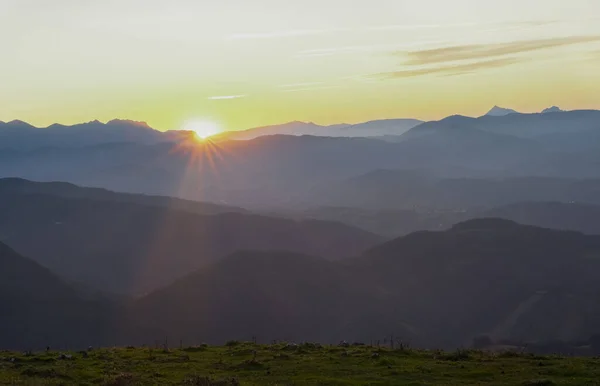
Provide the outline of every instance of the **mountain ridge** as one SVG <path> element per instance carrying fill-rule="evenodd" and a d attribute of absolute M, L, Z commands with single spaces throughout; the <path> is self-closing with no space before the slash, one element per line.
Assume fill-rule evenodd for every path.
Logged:
<path fill-rule="evenodd" d="M 171 209 L 168 201 L 150 201 L 145 197 L 98 194 L 96 190 L 86 190 L 54 196 L 48 185 L 38 184 L 25 190 L 1 188 L 7 181 L 0 180 L 0 210 L 3 214 L 0 218 L 0 240 L 9 242 L 13 248 L 71 281 L 82 282 L 97 290 L 132 295 L 139 295 L 168 284 L 177 278 L 240 249 L 271 250 L 285 250 L 336 259 L 349 258 L 384 240 L 381 236 L 342 223 L 313 220 L 298 221 L 244 212 L 234 212 L 216 207 L 208 207 L 209 213 L 197 212 L 206 208 L 199 203 L 196 207 L 185 202 Z"/>
<path fill-rule="evenodd" d="M 503 116 L 511 114 L 520 114 L 516 110 L 505 108 L 500 107 L 496 105 L 490 109 L 485 115 L 488 116 Z"/>

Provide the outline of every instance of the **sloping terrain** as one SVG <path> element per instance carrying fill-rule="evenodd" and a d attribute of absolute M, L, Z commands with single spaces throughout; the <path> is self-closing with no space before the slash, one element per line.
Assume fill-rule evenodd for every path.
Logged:
<path fill-rule="evenodd" d="M 338 259 L 355 256 L 382 241 L 382 237 L 339 223 L 312 220 L 298 221 L 239 213 L 224 213 L 212 215 L 203 215 L 161 206 L 142 205 L 129 202 L 63 197 L 41 194 L 3 194 L 0 203 L 0 239 L 63 277 L 105 291 L 139 295 L 160 287 L 205 265 L 240 249 L 271 250 L 286 250 Z"/>
<path fill-rule="evenodd" d="M 85 301 L 76 291 L 47 269 L 35 262 L 20 255 L 4 244 L 0 242 L 0 331 L 0 348 L 30 349 L 51 346 L 73 347 L 107 342 L 108 333 L 113 334 L 112 317 L 116 305 L 101 301 Z"/>

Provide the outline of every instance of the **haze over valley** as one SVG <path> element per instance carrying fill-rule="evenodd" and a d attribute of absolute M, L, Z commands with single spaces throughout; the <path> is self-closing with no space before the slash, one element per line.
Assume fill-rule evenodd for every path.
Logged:
<path fill-rule="evenodd" d="M 392 384 L 437 384 L 457 370 L 474 384 L 568 384 L 589 369 L 595 374 L 600 345 L 600 80 L 597 66 L 600 50 L 599 5 L 585 0 L 560 1 L 376 0 L 349 5 L 336 0 L 277 1 L 171 2 L 129 0 L 98 2 L 0 0 L 0 42 L 5 54 L 0 62 L 0 382 L 122 385 L 145 384 L 357 384 L 389 376 Z M 526 366 L 534 366 L 539 379 L 521 379 Z M 569 361 L 547 354 L 590 357 Z M 190 374 L 170 374 L 182 365 Z"/>
<path fill-rule="evenodd" d="M 95 338 L 144 343 L 159 334 L 218 343 L 229 338 L 243 339 L 248 335 L 269 339 L 334 341 L 374 339 L 380 331 L 392 331 L 419 346 L 450 348 L 467 344 L 477 335 L 489 335 L 493 341 L 534 342 L 584 340 L 595 334 L 593 305 L 595 239 L 600 232 L 600 176 L 596 167 L 600 144 L 595 139 L 600 122 L 599 110 L 551 111 L 528 114 L 496 109 L 478 118 L 451 116 L 440 121 L 420 122 L 405 120 L 370 122 L 363 125 L 324 127 L 299 122 L 200 139 L 191 132 L 159 132 L 142 123 L 127 121 L 36 128 L 19 121 L 0 125 L 2 138 L 0 239 L 7 267 L 22 263 L 18 276 L 7 271 L 10 286 L 29 282 L 28 275 L 44 277 L 56 291 L 58 312 L 96 329 Z M 85 345 L 85 336 L 61 329 L 62 315 L 41 333 Z M 552 328 L 545 320 L 550 309 L 561 305 L 565 298 L 577 298 L 563 317 L 580 320 L 575 324 L 555 320 Z M 19 347 L 42 343 L 14 332 L 4 344 Z M 10 307 L 37 310 L 36 291 Z M 522 314 L 511 316 L 525 301 L 533 304 Z"/>

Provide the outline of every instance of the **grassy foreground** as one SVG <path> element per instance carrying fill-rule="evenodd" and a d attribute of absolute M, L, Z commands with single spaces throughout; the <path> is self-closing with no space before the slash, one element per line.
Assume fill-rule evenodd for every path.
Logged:
<path fill-rule="evenodd" d="M 52 352 L 28 353 L 0 352 L 0 385 L 224 385 L 455 385 L 589 385 L 600 384 L 600 359 L 555 357 L 508 353 L 498 354 L 473 351 L 460 351 L 449 353 L 433 351 L 379 349 L 367 346 L 333 347 L 310 344 L 294 345 L 281 344 L 271 345 L 258 345 L 232 342 L 224 347 L 202 346 L 182 349 L 116 348 L 67 353 Z"/>

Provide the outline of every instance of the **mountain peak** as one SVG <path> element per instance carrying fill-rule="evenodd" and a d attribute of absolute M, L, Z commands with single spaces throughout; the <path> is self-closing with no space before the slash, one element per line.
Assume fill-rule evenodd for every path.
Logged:
<path fill-rule="evenodd" d="M 107 121 L 107 125 L 123 125 L 134 126 L 151 129 L 151 127 L 145 122 L 141 121 L 137 121 L 125 119 L 114 119 L 108 122 Z"/>
<path fill-rule="evenodd" d="M 519 113 L 516 110 L 504 108 L 500 107 L 496 105 L 485 114 L 487 116 L 503 116 L 511 114 L 514 114 Z"/>
<path fill-rule="evenodd" d="M 542 111 L 542 114 L 549 113 L 560 112 L 564 112 L 564 110 L 563 110 L 557 106 L 554 106 L 547 108 Z"/>
<path fill-rule="evenodd" d="M 6 123 L 9 125 L 23 127 L 32 128 L 35 127 L 26 122 L 19 120 L 13 120 Z"/>

